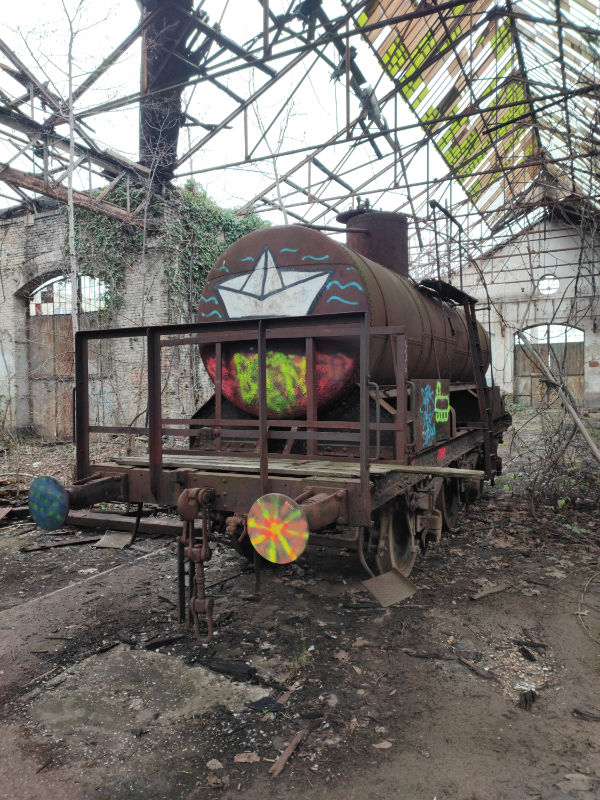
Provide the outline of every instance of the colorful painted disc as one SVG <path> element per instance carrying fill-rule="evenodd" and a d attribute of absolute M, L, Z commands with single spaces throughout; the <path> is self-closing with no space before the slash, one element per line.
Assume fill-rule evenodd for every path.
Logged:
<path fill-rule="evenodd" d="M 56 530 L 65 522 L 69 508 L 69 501 L 67 493 L 61 483 L 51 476 L 40 476 L 33 481 L 29 490 L 29 507 L 31 515 L 39 527 L 48 531 Z"/>
<path fill-rule="evenodd" d="M 253 547 L 261 556 L 272 563 L 285 564 L 296 560 L 304 551 L 308 543 L 309 531 L 306 516 L 297 502 L 279 493 L 269 493 L 259 498 L 252 506 L 248 515 L 248 534 Z"/>

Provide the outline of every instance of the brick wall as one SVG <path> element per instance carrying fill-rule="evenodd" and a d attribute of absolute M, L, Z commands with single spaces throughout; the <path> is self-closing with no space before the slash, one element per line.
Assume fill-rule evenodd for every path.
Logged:
<path fill-rule="evenodd" d="M 51 438 L 52 430 L 40 430 L 40 420 L 34 419 L 31 406 L 30 355 L 27 340 L 26 297 L 38 286 L 51 278 L 68 272 L 65 251 L 67 231 L 64 209 L 54 208 L 35 214 L 22 213 L 0 223 L 0 425 L 12 431 L 35 430 Z M 144 425 L 146 401 L 146 369 L 145 342 L 142 337 L 129 337 L 90 346 L 90 414 L 92 422 L 109 425 Z M 122 290 L 123 300 L 111 314 L 110 327 L 126 327 L 164 324 L 172 320 L 185 321 L 185 313 L 171 297 L 161 251 L 156 240 L 149 236 L 145 253 L 135 254 L 125 266 Z M 163 409 L 165 415 L 190 417 L 199 402 L 211 396 L 211 384 L 197 357 L 188 347 L 179 352 L 167 351 L 163 354 Z M 97 327 L 97 318 L 81 320 L 81 327 Z"/>

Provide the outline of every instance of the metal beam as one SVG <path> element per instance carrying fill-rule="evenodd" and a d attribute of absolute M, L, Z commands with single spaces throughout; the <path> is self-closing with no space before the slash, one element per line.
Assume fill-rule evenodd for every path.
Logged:
<path fill-rule="evenodd" d="M 153 20 L 159 9 L 156 9 L 142 19 L 138 25 L 86 79 L 73 91 L 73 104 L 107 71 L 141 34 L 149 23 Z M 44 124 L 46 126 L 54 126 L 59 121 L 60 117 L 55 114 L 48 119 Z"/>
<path fill-rule="evenodd" d="M 33 141 L 41 140 L 46 134 L 48 138 L 48 145 L 67 152 L 69 151 L 69 139 L 54 133 L 48 133 L 40 124 L 20 113 L 8 111 L 0 108 L 0 124 L 24 134 Z M 75 143 L 75 153 L 78 157 L 83 156 L 90 158 L 93 163 L 109 174 L 114 177 L 124 169 L 135 177 L 138 182 L 147 180 L 150 171 L 141 165 L 130 162 L 126 165 L 116 158 L 112 158 L 106 154 L 94 149 Z"/>
<path fill-rule="evenodd" d="M 61 185 L 45 182 L 43 178 L 0 164 L 0 180 L 5 182 L 12 186 L 33 191 L 46 196 L 51 197 L 65 203 L 67 202 L 67 189 Z M 140 227 L 144 225 L 143 220 L 135 219 L 125 210 L 120 207 L 105 201 L 100 201 L 81 192 L 73 191 L 73 200 L 76 205 L 102 214 L 118 221 Z"/>
<path fill-rule="evenodd" d="M 273 85 L 302 61 L 310 50 L 304 50 L 290 62 L 258 89 L 223 120 L 210 132 L 178 159 L 174 166 L 176 170 L 183 163 L 193 155 L 240 114 L 261 96 Z"/>
<path fill-rule="evenodd" d="M 221 47 L 230 51 L 247 62 L 251 66 L 260 69 L 272 78 L 276 75 L 275 71 L 264 63 L 264 59 L 260 59 L 249 53 L 245 48 L 213 28 L 206 23 L 194 12 L 190 12 L 173 3 L 173 8 L 178 11 L 181 15 L 187 17 L 192 20 L 195 26 L 206 36 L 213 39 Z"/>
<path fill-rule="evenodd" d="M 62 112 L 61 104 L 54 94 L 48 90 L 46 86 L 37 78 L 2 39 L 0 39 L 0 50 L 17 68 L 32 86 L 34 86 L 39 93 L 52 108 L 59 112 Z"/>

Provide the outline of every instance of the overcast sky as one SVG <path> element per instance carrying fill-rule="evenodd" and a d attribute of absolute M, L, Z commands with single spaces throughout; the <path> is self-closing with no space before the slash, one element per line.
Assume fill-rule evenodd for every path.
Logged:
<path fill-rule="evenodd" d="M 259 106 L 253 106 L 248 115 L 251 142 L 260 137 L 260 129 L 290 96 L 294 86 L 302 79 L 302 88 L 294 97 L 257 152 L 264 155 L 326 139 L 345 124 L 345 86 L 330 80 L 331 68 L 319 61 L 308 71 L 315 57 L 310 53 L 292 74 L 264 96 Z M 21 58 L 38 75 L 43 75 L 63 98 L 67 93 L 66 71 L 69 25 L 62 0 L 21 0 L 3 7 L 2 36 Z M 100 3 L 87 0 L 75 23 L 76 33 L 73 44 L 76 87 L 139 22 L 139 9 L 135 0 L 114 0 Z M 269 159 L 256 166 L 246 166 L 199 174 L 196 178 L 219 203 L 230 207 L 239 206 L 253 197 L 274 179 L 273 163 Z M 138 106 L 131 106 L 87 118 L 93 138 L 101 149 L 113 149 L 134 160 L 138 159 Z M 208 12 L 210 23 L 220 22 L 224 33 L 240 43 L 262 32 L 262 9 L 258 0 L 204 0 L 203 9 Z M 140 71 L 140 44 L 139 40 L 78 102 L 75 110 L 90 108 L 109 99 L 138 91 Z M 241 114 L 230 130 L 223 131 L 180 169 L 183 173 L 243 157 L 243 128 Z M 362 165 L 375 157 L 368 146 L 351 151 L 343 146 L 319 156 L 335 169 L 354 169 L 350 182 L 357 186 L 373 177 L 373 188 L 382 184 L 375 174 L 382 168 L 380 163 Z M 204 122 L 217 123 L 237 104 L 206 82 L 184 94 L 184 105 L 189 103 L 189 113 Z M 381 93 L 389 90 L 390 84 L 366 46 L 354 38 L 353 43 L 359 47 L 360 65 L 366 75 L 368 84 L 379 87 Z M 223 80 L 241 96 L 247 96 L 265 78 L 244 70 Z M 399 207 L 406 198 L 406 191 L 396 190 L 372 196 L 372 202 L 379 207 L 391 209 Z M 181 131 L 179 151 L 184 153 L 205 131 L 197 128 L 186 128 Z M 424 160 L 421 156 L 409 170 L 409 178 L 414 181 L 423 180 Z M 303 186 L 323 175 L 308 175 L 306 167 L 294 175 L 295 182 Z M 343 10 L 339 0 L 324 0 L 324 7 L 333 18 Z M 289 4 L 286 0 L 270 0 L 273 13 L 282 13 Z M 302 157 L 297 156 L 288 161 L 282 158 L 277 161 L 280 173 Z M 400 103 L 400 125 L 413 117 L 407 107 Z M 16 151 L 0 143 L 0 159 L 5 160 Z M 315 221 L 332 222 L 320 216 L 320 207 L 315 206 Z M 75 0 L 64 0 L 70 14 L 77 4 Z M 23 89 L 13 82 L 10 93 L 17 96 Z M 328 53 L 332 60 L 340 58 L 330 45 Z M 282 221 L 279 213 L 267 215 L 273 221 Z M 358 112 L 358 101 L 353 97 L 353 114 Z M 0 85 L 10 79 L 0 75 Z M 14 163 L 26 170 L 28 163 Z M 61 130 L 66 136 L 68 131 L 65 125 Z"/>

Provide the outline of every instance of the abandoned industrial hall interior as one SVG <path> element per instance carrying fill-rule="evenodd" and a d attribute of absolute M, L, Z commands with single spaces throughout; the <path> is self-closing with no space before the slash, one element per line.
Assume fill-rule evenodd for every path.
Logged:
<path fill-rule="evenodd" d="M 600 0 L 106 0 L 25 0 L 3 9 L 0 40 L 0 800 L 548 800 L 600 796 L 600 300 Z"/>

